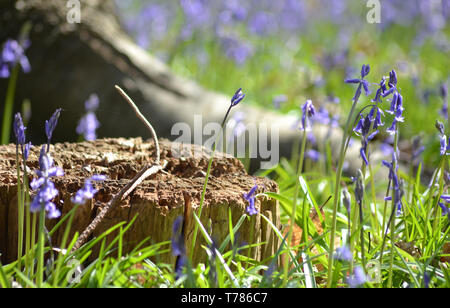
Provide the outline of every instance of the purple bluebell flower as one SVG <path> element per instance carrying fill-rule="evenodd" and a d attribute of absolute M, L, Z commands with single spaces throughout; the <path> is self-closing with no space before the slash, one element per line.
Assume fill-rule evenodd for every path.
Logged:
<path fill-rule="evenodd" d="M 235 93 L 232 98 L 231 101 L 231 106 L 235 106 L 239 103 L 244 99 L 245 95 L 242 91 L 242 88 L 239 88 Z"/>
<path fill-rule="evenodd" d="M 430 274 L 427 272 L 425 272 L 423 278 L 424 286 L 425 288 L 429 288 L 429 286 L 431 279 Z"/>
<path fill-rule="evenodd" d="M 321 158 L 321 153 L 313 149 L 309 149 L 305 152 L 305 156 L 310 159 L 314 162 L 316 162 L 320 160 Z"/>
<path fill-rule="evenodd" d="M 321 106 L 315 114 L 313 120 L 318 122 L 324 125 L 329 125 L 331 121 L 330 116 L 330 115 L 327 109 L 322 106 Z"/>
<path fill-rule="evenodd" d="M 443 100 L 442 108 L 440 112 L 441 112 L 441 114 L 448 122 L 448 94 L 447 85 L 444 83 L 443 83 L 440 88 L 440 94 Z"/>
<path fill-rule="evenodd" d="M 233 60 L 237 65 L 243 65 L 249 57 L 253 54 L 254 50 L 253 46 L 248 42 L 232 36 L 228 35 L 220 35 L 220 39 L 221 45 L 224 50 L 226 57 Z"/>
<path fill-rule="evenodd" d="M 347 278 L 347 284 L 348 284 L 350 288 L 356 288 L 362 285 L 367 281 L 367 277 L 361 267 L 357 266 L 354 270 L 354 271 L 353 275 Z"/>
<path fill-rule="evenodd" d="M 32 144 L 33 143 L 29 142 L 24 145 L 23 153 L 23 157 L 25 161 L 27 161 L 29 154 L 29 152 L 32 146 Z"/>
<path fill-rule="evenodd" d="M 440 196 L 441 199 L 447 203 L 449 203 L 450 205 L 450 195 L 444 194 Z"/>
<path fill-rule="evenodd" d="M 174 222 L 172 228 L 172 255 L 175 256 L 179 256 L 183 254 L 185 254 L 185 250 L 184 239 L 182 233 L 183 218 L 182 216 L 178 216 Z"/>
<path fill-rule="evenodd" d="M 335 254 L 335 259 L 339 260 L 344 261 L 350 262 L 352 259 L 352 254 L 348 246 L 344 246 L 337 248 Z"/>
<path fill-rule="evenodd" d="M 40 169 L 35 172 L 39 176 L 30 183 L 30 187 L 34 190 L 39 190 L 30 205 L 30 212 L 38 212 L 43 207 L 47 213 L 47 218 L 58 218 L 61 214 L 54 203 L 50 202 L 58 195 L 58 191 L 55 187 L 53 182 L 51 182 L 50 178 L 56 176 L 62 176 L 65 174 L 61 168 L 53 166 L 53 160 L 49 153 L 45 151 L 45 146 L 42 146 L 39 159 Z"/>
<path fill-rule="evenodd" d="M 17 41 L 12 39 L 8 39 L 4 44 L 0 59 L 0 78 L 8 78 L 12 69 L 19 62 L 24 72 L 27 73 L 31 70 L 30 64 L 25 54 L 25 49 L 28 47 L 29 43 L 28 41 L 24 41 L 22 45 Z"/>
<path fill-rule="evenodd" d="M 95 175 L 90 178 L 86 179 L 83 188 L 80 189 L 71 200 L 74 204 L 81 204 L 79 205 L 86 203 L 86 201 L 91 199 L 95 196 L 94 195 L 99 191 L 92 186 L 92 181 L 102 181 L 106 180 L 106 176 L 102 175 Z"/>
<path fill-rule="evenodd" d="M 83 135 L 84 139 L 88 141 L 92 141 L 97 138 L 96 131 L 100 126 L 100 124 L 96 117 L 95 112 L 99 105 L 99 97 L 95 94 L 91 94 L 89 98 L 85 103 L 85 107 L 87 112 L 80 120 L 76 129 L 76 131 L 79 135 Z"/>
<path fill-rule="evenodd" d="M 438 204 L 442 211 L 442 216 L 448 215 L 447 216 L 450 221 L 450 210 L 444 203 L 440 202 L 438 202 Z M 449 203 L 448 201 L 447 203 Z"/>
<path fill-rule="evenodd" d="M 387 91 L 386 84 L 386 79 L 383 75 L 382 79 L 379 84 L 379 87 L 373 100 L 371 101 L 377 103 L 381 103 L 382 101 L 381 99 L 383 94 Z"/>
<path fill-rule="evenodd" d="M 443 123 L 437 120 L 436 119 L 435 126 L 436 128 L 441 135 L 445 135 L 445 127 Z"/>
<path fill-rule="evenodd" d="M 20 113 L 16 113 L 14 120 L 13 127 L 14 133 L 16 137 L 17 145 L 23 145 L 25 142 L 25 132 L 26 128 L 23 123 L 22 118 Z"/>
<path fill-rule="evenodd" d="M 99 97 L 94 93 L 93 95 L 92 93 L 88 99 L 85 103 L 85 107 L 86 111 L 96 111 L 99 105 Z"/>
<path fill-rule="evenodd" d="M 62 109 L 60 108 L 58 108 L 53 114 L 50 119 L 45 121 L 45 130 L 47 138 L 47 144 L 49 145 L 55 128 L 58 122 L 59 117 Z"/>
<path fill-rule="evenodd" d="M 364 79 L 369 73 L 370 71 L 370 66 L 368 65 L 363 65 L 361 71 L 361 78 L 359 79 L 347 79 L 346 78 L 345 83 L 349 83 L 358 84 L 358 87 L 355 94 L 353 98 L 354 101 L 358 100 L 361 93 L 361 89 L 363 88 L 365 92 L 366 96 L 370 94 L 369 85 L 368 81 Z"/>
<path fill-rule="evenodd" d="M 273 104 L 276 109 L 280 109 L 281 105 L 281 103 L 283 103 L 287 101 L 287 96 L 283 94 L 279 94 L 281 95 L 275 95 L 277 96 L 273 97 L 272 102 Z"/>
<path fill-rule="evenodd" d="M 303 106 L 302 107 L 302 121 L 301 119 L 302 126 L 302 130 L 310 130 L 310 125 L 308 119 L 314 116 L 315 114 L 315 108 L 311 100 L 307 100 Z"/>
<path fill-rule="evenodd" d="M 275 20 L 273 15 L 267 12 L 262 11 L 258 11 L 260 12 L 257 12 L 250 18 L 248 27 L 250 32 L 251 33 L 256 34 L 260 36 L 264 36 L 269 34 L 275 31 L 276 29 L 277 24 Z"/>
<path fill-rule="evenodd" d="M 403 182 L 399 179 L 397 174 L 398 170 L 397 158 L 395 152 L 392 155 L 392 162 L 388 162 L 384 160 L 382 160 L 382 164 L 387 167 L 389 168 L 389 178 L 393 183 L 393 197 L 385 198 L 385 200 L 393 200 L 394 204 L 395 207 L 396 205 L 397 210 L 397 214 L 398 216 L 401 212 L 402 206 L 402 198 L 404 193 L 403 188 Z M 396 166 L 394 170 L 394 165 Z"/>
<path fill-rule="evenodd" d="M 176 279 L 180 278 L 183 270 L 187 263 L 186 250 L 185 246 L 184 237 L 182 230 L 184 221 L 182 216 L 178 216 L 174 222 L 172 228 L 171 247 L 172 255 L 176 257 L 175 270 L 176 275 Z"/>
<path fill-rule="evenodd" d="M 446 135 L 440 135 L 440 155 L 445 155 L 448 149 L 447 143 L 447 139 Z"/>
<path fill-rule="evenodd" d="M 348 214 L 350 214 L 351 210 L 351 196 L 347 188 L 345 186 L 342 192 L 343 203 L 346 209 Z"/>
<path fill-rule="evenodd" d="M 258 186 L 259 185 L 255 184 L 248 193 L 244 193 L 243 197 L 248 201 L 249 205 L 248 205 L 246 210 L 247 212 L 250 216 L 255 215 L 259 212 L 258 211 L 255 206 L 255 195 L 257 188 L 258 190 Z"/>

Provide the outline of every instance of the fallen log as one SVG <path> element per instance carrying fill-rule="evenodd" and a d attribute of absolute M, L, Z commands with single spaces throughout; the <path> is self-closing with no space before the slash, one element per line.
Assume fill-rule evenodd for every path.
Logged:
<path fill-rule="evenodd" d="M 130 251 L 137 244 L 148 237 L 154 243 L 171 240 L 173 223 L 178 216 L 183 216 L 185 212 L 185 195 L 190 197 L 192 209 L 196 210 L 199 205 L 207 167 L 211 151 L 195 144 L 190 148 L 163 139 L 159 141 L 161 160 L 165 162 L 165 168 L 144 181 L 127 197 L 110 211 L 93 232 L 91 238 L 96 237 L 111 227 L 122 221 L 128 222 L 137 214 L 137 218 L 123 238 L 125 252 Z M 99 190 L 93 200 L 78 208 L 75 214 L 70 234 L 81 233 L 101 210 L 103 206 L 139 172 L 145 165 L 153 162 L 155 148 L 153 140 L 143 142 L 141 138 L 107 138 L 91 142 L 71 143 L 58 143 L 51 146 L 50 152 L 57 166 L 63 168 L 65 176 L 53 178 L 60 195 L 53 200 L 64 216 L 75 206 L 70 200 L 83 185 L 85 179 L 95 174 L 107 175 L 107 180 L 96 185 Z M 229 233 L 229 210 L 234 224 L 246 213 L 247 202 L 242 196 L 257 183 L 259 192 L 266 191 L 276 192 L 278 188 L 276 183 L 268 179 L 249 176 L 239 160 L 229 155 L 219 152 L 215 154 L 206 193 L 201 219 L 205 227 L 211 226 L 211 236 L 219 245 Z M 17 185 L 15 144 L 0 146 L 0 250 L 2 263 L 14 261 L 17 254 Z M 250 256 L 258 260 L 262 260 L 271 256 L 278 250 L 279 242 L 271 227 L 258 214 L 245 220 L 238 232 L 239 243 L 265 243 L 251 249 Z M 204 261 L 206 255 L 201 245 L 207 245 L 199 232 L 195 248 L 190 247 L 195 223 L 192 215 L 188 215 L 186 223 L 185 241 L 188 255 L 193 248 L 193 263 Z M 281 227 L 277 201 L 263 197 L 257 197 L 255 206 L 279 228 Z M 35 146 L 31 151 L 27 163 L 31 177 L 35 176 L 33 171 L 39 168 L 39 147 Z M 52 245 L 57 248 L 61 241 L 65 224 L 52 237 Z M 175 258 L 169 253 L 164 253 L 159 260 L 174 264 Z M 53 228 L 57 220 L 46 220 L 47 229 Z M 182 146 L 183 151 L 174 156 L 172 150 Z M 108 236 L 106 241 L 111 241 L 117 233 Z M 93 257 L 98 253 L 99 247 L 95 247 Z"/>

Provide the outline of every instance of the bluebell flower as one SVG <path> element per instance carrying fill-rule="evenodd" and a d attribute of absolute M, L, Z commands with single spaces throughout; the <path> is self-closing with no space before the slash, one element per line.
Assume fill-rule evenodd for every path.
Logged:
<path fill-rule="evenodd" d="M 444 194 L 440 196 L 440 200 L 441 199 L 447 203 L 449 203 L 450 205 L 450 195 L 446 194 Z"/>
<path fill-rule="evenodd" d="M 443 203 L 442 202 L 438 202 L 438 204 L 442 211 L 442 216 L 448 215 L 447 216 L 450 221 L 450 209 Z M 449 203 L 448 200 L 447 203 Z M 441 197 L 442 199 L 442 196 Z"/>
<path fill-rule="evenodd" d="M 36 171 L 38 178 L 34 179 L 30 184 L 30 187 L 34 190 L 39 190 L 30 205 L 30 212 L 38 212 L 43 207 L 47 213 L 47 218 L 58 218 L 61 214 L 54 203 L 50 202 L 58 195 L 58 191 L 55 187 L 53 182 L 51 182 L 50 178 L 56 176 L 62 176 L 65 174 L 61 168 L 53 166 L 53 160 L 49 153 L 45 151 L 45 145 L 41 149 L 39 158 L 40 170 Z"/>
<path fill-rule="evenodd" d="M 392 162 L 388 162 L 384 160 L 382 160 L 382 164 L 387 167 L 389 168 L 389 178 L 393 183 L 393 197 L 394 198 L 390 197 L 385 198 L 385 200 L 393 200 L 394 202 L 394 206 L 396 206 L 397 210 L 397 215 L 400 214 L 402 207 L 402 198 L 404 193 L 401 180 L 400 181 L 397 174 L 398 170 L 398 165 L 396 155 L 394 152 L 392 155 Z M 395 164 L 396 168 L 394 170 L 394 166 Z"/>
<path fill-rule="evenodd" d="M 281 105 L 281 103 L 283 103 L 287 101 L 287 96 L 283 94 L 281 94 L 274 97 L 273 96 L 272 102 L 274 106 L 276 109 L 280 109 Z"/>
<path fill-rule="evenodd" d="M 321 158 L 321 153 L 313 149 L 309 149 L 305 152 L 305 156 L 310 159 L 314 162 L 316 162 L 320 160 Z"/>
<path fill-rule="evenodd" d="M 446 135 L 440 135 L 440 155 L 445 155 L 447 153 L 448 147 L 447 143 L 447 139 Z"/>
<path fill-rule="evenodd" d="M 430 274 L 427 272 L 425 272 L 423 278 L 424 286 L 425 288 L 429 288 L 429 286 L 431 279 Z"/>
<path fill-rule="evenodd" d="M 367 281 L 367 277 L 361 267 L 357 266 L 358 267 L 355 267 L 353 275 L 347 278 L 347 284 L 348 284 L 350 288 L 356 288 L 362 285 Z"/>
<path fill-rule="evenodd" d="M 16 113 L 14 120 L 13 126 L 13 130 L 16 137 L 16 140 L 18 145 L 24 145 L 25 141 L 25 132 L 26 128 L 23 123 L 22 118 L 20 113 Z"/>
<path fill-rule="evenodd" d="M 364 79 L 369 73 L 370 71 L 370 66 L 368 65 L 363 65 L 361 69 L 361 78 L 357 79 L 347 79 L 346 78 L 345 83 L 349 83 L 358 84 L 358 87 L 355 94 L 353 98 L 354 101 L 358 100 L 361 93 L 361 88 L 363 88 L 365 92 L 366 96 L 370 94 L 369 85 L 368 81 Z"/>
<path fill-rule="evenodd" d="M 58 108 L 53 114 L 50 119 L 45 121 L 45 130 L 47 138 L 47 150 L 48 152 L 50 142 L 55 128 L 58 122 L 59 117 L 62 109 L 60 108 Z"/>
<path fill-rule="evenodd" d="M 440 88 L 440 94 L 443 100 L 442 108 L 441 111 L 440 110 L 442 116 L 448 121 L 448 94 L 447 85 L 444 83 L 443 83 Z"/>
<path fill-rule="evenodd" d="M 275 30 L 276 30 L 277 23 L 274 19 L 273 15 L 263 11 L 258 11 L 260 12 L 257 12 L 250 18 L 248 26 L 249 32 L 262 36 L 263 36 L 267 35 Z"/>
<path fill-rule="evenodd" d="M 346 209 L 348 214 L 350 214 L 351 210 L 351 196 L 347 188 L 345 186 L 342 192 L 343 203 Z"/>
<path fill-rule="evenodd" d="M 242 101 L 245 96 L 246 95 L 242 92 L 242 88 L 239 88 L 235 93 L 233 96 L 231 100 L 231 106 L 235 106 L 240 102 Z"/>
<path fill-rule="evenodd" d="M 176 275 L 176 279 L 180 278 L 183 269 L 187 263 L 186 251 L 184 239 L 184 235 L 182 233 L 183 221 L 183 217 L 179 215 L 174 222 L 172 228 L 171 247 L 172 255 L 176 257 L 175 271 Z"/>
<path fill-rule="evenodd" d="M 99 97 L 95 94 L 91 94 L 87 101 L 85 103 L 85 108 L 87 112 L 80 120 L 76 129 L 76 131 L 79 135 L 83 135 L 84 139 L 88 141 L 92 141 L 97 138 L 96 131 L 100 126 L 100 124 L 95 114 L 95 112 L 99 105 Z"/>
<path fill-rule="evenodd" d="M 255 206 L 255 194 L 258 187 L 256 184 L 255 184 L 248 193 L 244 193 L 244 199 L 246 199 L 248 201 L 249 205 L 248 205 L 246 210 L 247 212 L 250 216 L 254 215 L 258 213 L 258 211 Z"/>
<path fill-rule="evenodd" d="M 23 157 L 25 161 L 27 161 L 29 154 L 29 152 L 32 146 L 32 144 L 33 143 L 29 142 L 24 145 L 23 153 Z"/>
<path fill-rule="evenodd" d="M 311 100 L 307 100 L 303 106 L 302 107 L 302 119 L 301 121 L 303 130 L 308 130 L 310 129 L 310 125 L 308 119 L 314 116 L 315 114 L 315 108 Z"/>
<path fill-rule="evenodd" d="M 335 254 L 335 259 L 339 260 L 344 261 L 350 262 L 352 259 L 352 254 L 348 246 L 344 246 L 337 248 Z"/>
<path fill-rule="evenodd" d="M 29 41 L 25 40 L 22 45 L 17 41 L 12 39 L 8 39 L 4 44 L 0 59 L 0 78 L 9 78 L 11 71 L 17 63 L 21 63 L 20 64 L 23 70 L 26 73 L 30 72 L 31 68 L 29 61 L 25 54 L 25 50 L 29 45 Z"/>
<path fill-rule="evenodd" d="M 96 111 L 99 105 L 99 97 L 94 93 L 93 95 L 92 93 L 88 99 L 85 103 L 85 107 L 86 111 Z"/>
<path fill-rule="evenodd" d="M 99 191 L 92 186 L 92 181 L 102 181 L 106 180 L 106 176 L 102 175 L 95 175 L 90 178 L 86 178 L 83 188 L 80 189 L 71 200 L 74 204 L 82 204 L 86 203 L 86 201 L 91 199 L 95 196 L 94 195 Z"/>
<path fill-rule="evenodd" d="M 172 255 L 174 256 L 178 256 L 182 255 L 186 253 L 184 242 L 184 239 L 182 233 L 183 218 L 182 216 L 178 216 L 174 222 L 172 228 Z"/>

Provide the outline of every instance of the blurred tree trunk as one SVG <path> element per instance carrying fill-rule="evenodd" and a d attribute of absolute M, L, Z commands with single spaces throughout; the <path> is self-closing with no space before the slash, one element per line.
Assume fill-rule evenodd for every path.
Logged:
<path fill-rule="evenodd" d="M 230 103 L 230 98 L 236 89 L 230 89 L 226 96 L 206 90 L 195 83 L 173 74 L 167 66 L 150 55 L 134 43 L 121 27 L 112 1 L 99 0 L 81 1 L 81 23 L 69 23 L 67 17 L 70 9 L 66 7 L 68 1 L 31 0 L 14 2 L 7 0 L 0 3 L 0 43 L 11 37 L 16 37 L 27 20 L 33 25 L 30 34 L 31 47 L 26 51 L 32 67 L 32 72 L 19 76 L 15 110 L 20 110 L 20 103 L 25 99 L 31 99 L 32 117 L 26 133 L 33 143 L 45 143 L 43 125 L 56 108 L 63 107 L 63 112 L 54 136 L 54 141 L 72 141 L 77 140 L 75 129 L 80 118 L 84 112 L 84 102 L 91 93 L 97 93 L 100 99 L 100 108 L 97 113 L 101 126 L 98 131 L 99 137 L 115 137 L 148 136 L 145 127 L 137 121 L 133 113 L 114 89 L 115 84 L 121 85 L 135 101 L 154 126 L 160 136 L 173 139 L 179 136 L 171 136 L 172 125 L 182 121 L 193 127 L 194 115 L 201 114 L 203 125 L 212 121 L 220 123 Z M 295 117 L 282 115 L 252 106 L 245 101 L 233 109 L 243 111 L 247 117 L 246 122 L 277 127 L 279 134 L 279 146 L 280 156 L 289 157 L 294 143 L 300 138 L 300 132 L 292 128 Z M 342 133 L 339 129 L 333 129 L 330 135 L 326 127 L 315 127 L 315 134 L 319 145 L 329 136 L 335 154 L 340 144 Z M 360 165 L 358 144 L 349 148 L 349 170 L 354 170 Z M 7 81 L 3 79 L 0 83 L 0 93 L 5 93 Z M 257 169 L 259 159 L 255 159 L 251 161 Z M 277 144 L 273 143 L 271 151 L 278 151 Z"/>

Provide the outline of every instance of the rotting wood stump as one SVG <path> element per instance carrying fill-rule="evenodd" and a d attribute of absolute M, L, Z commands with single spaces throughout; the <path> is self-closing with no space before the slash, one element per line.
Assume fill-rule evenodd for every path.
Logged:
<path fill-rule="evenodd" d="M 121 221 L 130 221 L 138 213 L 137 219 L 123 237 L 124 252 L 132 250 L 136 245 L 146 238 L 150 238 L 151 244 L 170 240 L 172 233 L 172 225 L 176 218 L 185 214 L 184 193 L 190 196 L 193 210 L 198 209 L 206 171 L 211 151 L 195 144 L 180 157 L 173 155 L 172 148 L 174 144 L 167 140 L 160 140 L 161 161 L 168 162 L 163 171 L 153 175 L 142 183 L 126 198 L 110 211 L 90 237 L 95 237 Z M 51 145 L 50 153 L 56 164 L 64 170 L 65 176 L 52 178 L 60 194 L 54 201 L 64 215 L 74 208 L 70 198 L 84 185 L 85 179 L 95 174 L 103 174 L 109 178 L 95 187 L 99 190 L 93 200 L 79 207 L 75 213 L 70 235 L 83 231 L 106 203 L 142 169 L 145 164 L 153 162 L 154 141 L 143 142 L 141 138 L 108 138 L 91 142 L 71 143 L 62 143 Z M 214 158 L 207 188 L 201 219 L 204 226 L 211 225 L 212 238 L 220 244 L 229 233 L 228 208 L 234 225 L 245 212 L 247 203 L 242 194 L 249 191 L 257 182 L 258 192 L 267 191 L 277 192 L 277 184 L 269 179 L 254 177 L 247 174 L 241 162 L 230 155 L 216 152 Z M 7 263 L 16 259 L 17 251 L 17 185 L 15 144 L 0 147 L 0 249 L 2 262 Z M 250 250 L 251 257 L 261 260 L 273 255 L 278 249 L 279 241 L 272 229 L 260 215 L 255 215 L 250 220 L 246 219 L 238 232 L 239 243 L 266 243 Z M 280 229 L 279 209 L 276 200 L 258 196 L 255 206 Z M 34 171 L 39 168 L 38 161 L 40 147 L 34 146 L 30 152 L 27 165 L 31 177 L 36 177 Z M 193 258 L 194 264 L 205 260 L 206 255 L 201 245 L 206 245 L 199 230 Z M 191 214 L 187 221 L 185 239 L 187 252 L 190 253 L 195 222 Z M 52 236 L 52 245 L 57 248 L 63 236 L 64 225 Z M 163 262 L 173 263 L 175 259 L 169 252 L 160 256 Z M 58 220 L 46 220 L 47 229 L 53 227 Z M 108 236 L 106 241 L 111 241 L 117 233 Z M 95 247 L 93 256 L 97 255 L 99 247 Z"/>

